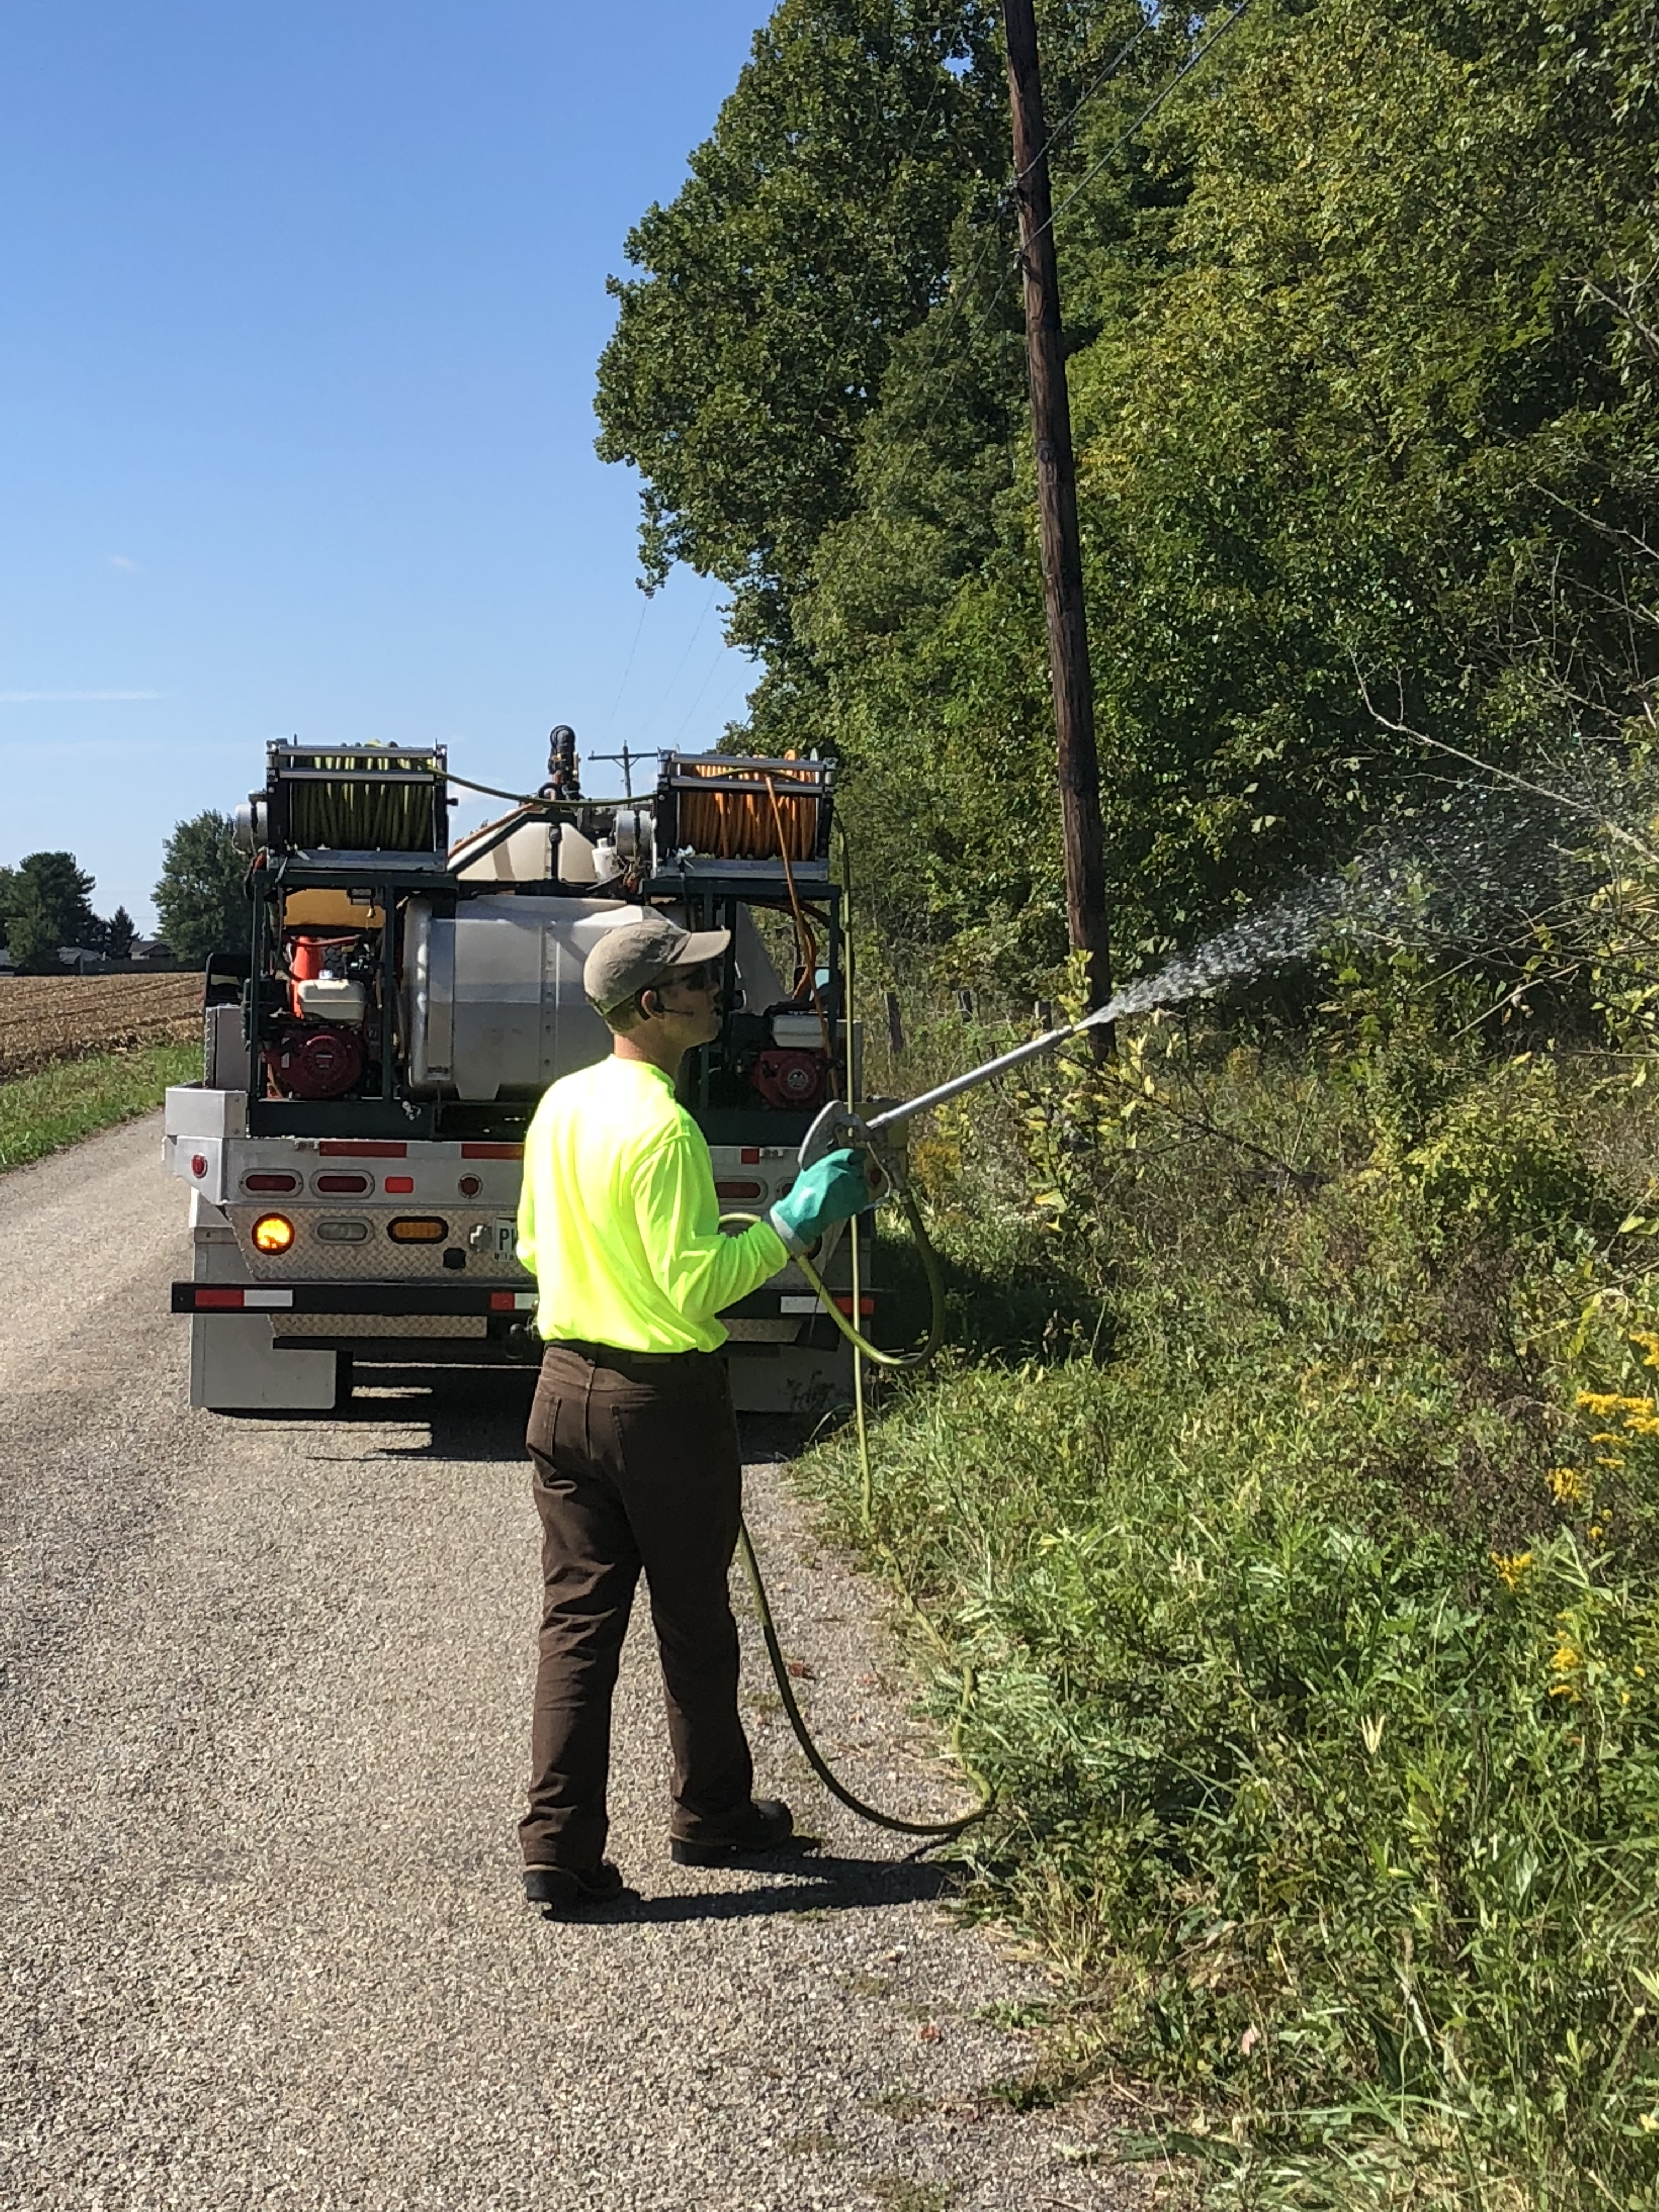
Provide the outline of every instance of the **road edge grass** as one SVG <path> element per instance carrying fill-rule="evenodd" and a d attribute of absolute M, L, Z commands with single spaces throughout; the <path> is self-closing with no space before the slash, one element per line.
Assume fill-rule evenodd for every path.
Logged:
<path fill-rule="evenodd" d="M 128 1051 L 100 1054 L 64 1061 L 0 1085 L 0 1175 L 161 1106 L 167 1086 L 191 1080 L 199 1073 L 200 1048 L 194 1042 L 168 1042 Z"/>

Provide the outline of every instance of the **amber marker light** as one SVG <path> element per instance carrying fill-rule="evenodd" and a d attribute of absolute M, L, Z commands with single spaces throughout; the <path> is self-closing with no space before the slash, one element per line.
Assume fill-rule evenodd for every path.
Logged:
<path fill-rule="evenodd" d="M 444 1242 L 448 1235 L 448 1224 L 442 1218 L 410 1216 L 395 1218 L 388 1224 L 388 1235 L 394 1242 L 419 1243 Z"/>
<path fill-rule="evenodd" d="M 282 1255 L 292 1247 L 295 1233 L 293 1223 L 284 1216 L 274 1213 L 261 1217 L 255 1224 L 252 1231 L 253 1243 L 257 1250 L 268 1255 Z"/>

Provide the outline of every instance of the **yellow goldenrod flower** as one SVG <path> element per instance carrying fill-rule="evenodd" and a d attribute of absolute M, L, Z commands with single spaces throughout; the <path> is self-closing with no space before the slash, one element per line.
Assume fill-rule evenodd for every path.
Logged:
<path fill-rule="evenodd" d="M 1611 1393 L 1579 1392 L 1576 1401 L 1579 1408 L 1598 1418 L 1605 1419 L 1614 1414 L 1642 1416 L 1651 1416 L 1656 1410 L 1654 1399 L 1650 1397 L 1630 1397 Z"/>
<path fill-rule="evenodd" d="M 1519 1585 L 1533 1565 L 1533 1555 L 1530 1550 L 1511 1554 L 1490 1553 L 1492 1562 L 1499 1576 L 1509 1589 L 1514 1591 Z"/>
<path fill-rule="evenodd" d="M 1550 1662 L 1552 1671 L 1562 1678 L 1551 1684 L 1548 1695 L 1580 1702 L 1580 1692 L 1573 1677 L 1582 1663 L 1582 1652 L 1569 1642 L 1564 1641 L 1557 1648 Z"/>
<path fill-rule="evenodd" d="M 1583 1476 L 1576 1468 L 1565 1467 L 1548 1469 L 1546 1478 L 1552 1493 L 1558 1504 L 1565 1505 L 1583 1503 L 1586 1492 Z"/>

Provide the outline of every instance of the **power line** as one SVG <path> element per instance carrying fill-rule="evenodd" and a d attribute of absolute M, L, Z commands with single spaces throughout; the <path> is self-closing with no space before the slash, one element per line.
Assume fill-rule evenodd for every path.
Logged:
<path fill-rule="evenodd" d="M 649 602 L 648 597 L 642 593 L 639 617 L 622 677 L 605 722 L 603 734 L 607 734 L 613 725 L 625 690 L 637 651 Z"/>
<path fill-rule="evenodd" d="M 1049 129 L 1042 146 L 1022 170 L 1017 169 L 1011 182 L 1016 190 L 1040 161 L 1052 151 L 1061 134 L 1076 118 L 1097 96 L 1140 43 L 1158 26 L 1154 18 L 1147 17 L 1138 31 L 1121 46 L 1101 74 L 1062 118 Z"/>
<path fill-rule="evenodd" d="M 712 661 L 672 741 L 671 749 L 678 748 L 703 697 L 720 667 L 729 647 L 722 639 L 716 658 Z"/>
<path fill-rule="evenodd" d="M 720 579 L 716 578 L 711 584 L 709 592 L 696 624 L 690 636 L 671 680 L 650 720 L 654 722 L 667 707 L 713 607 L 720 586 Z"/>
<path fill-rule="evenodd" d="M 1116 52 L 1088 88 L 1047 135 L 1042 152 L 1032 156 L 1023 171 L 1016 167 L 999 191 L 992 210 L 993 225 L 1012 207 L 1020 184 L 1079 113 L 1103 93 L 1156 24 L 1150 17 Z M 933 348 L 920 373 L 920 381 L 929 380 L 940 362 L 953 320 L 970 296 L 979 274 L 1001 240 L 995 227 L 963 280 L 954 288 Z M 951 384 L 946 383 L 913 442 L 913 450 L 919 449 L 950 395 Z M 1129 128 L 1131 136 L 1180 80 L 1179 76 Z M 1000 298 L 1008 283 L 1006 275 L 996 287 L 994 301 Z M 1242 13 L 1251 0 L 1243 0 L 1235 13 Z M 1008 275 L 1019 268 L 1018 252 Z M 1185 66 L 1189 69 L 1200 56 L 1194 55 Z M 899 485 L 906 480 L 902 472 Z"/>
<path fill-rule="evenodd" d="M 1040 230 L 1048 228 L 1163 105 L 1208 52 L 1224 38 L 1251 5 L 1253 0 L 1239 0 L 1221 26 L 1193 52 L 1173 77 L 1121 133 L 1051 211 Z"/>

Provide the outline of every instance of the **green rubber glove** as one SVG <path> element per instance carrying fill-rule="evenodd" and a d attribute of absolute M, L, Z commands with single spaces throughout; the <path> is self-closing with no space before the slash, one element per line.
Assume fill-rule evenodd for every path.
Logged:
<path fill-rule="evenodd" d="M 873 1203 L 861 1153 L 849 1147 L 827 1154 L 800 1174 L 789 1191 L 772 1206 L 768 1219 L 791 1254 L 799 1256 L 807 1251 L 830 1226 L 850 1218 Z"/>

